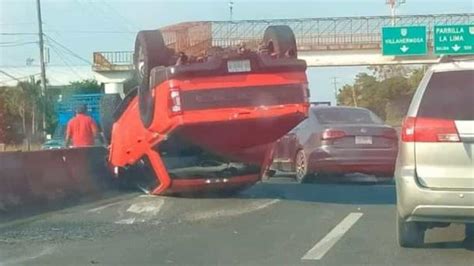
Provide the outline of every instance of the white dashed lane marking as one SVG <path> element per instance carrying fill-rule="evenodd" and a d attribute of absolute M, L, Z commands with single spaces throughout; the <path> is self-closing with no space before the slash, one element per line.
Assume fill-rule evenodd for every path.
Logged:
<path fill-rule="evenodd" d="M 311 249 L 302 257 L 302 260 L 320 260 L 343 236 L 364 214 L 359 212 L 355 212 L 349 214 L 321 240 Z"/>
<path fill-rule="evenodd" d="M 157 218 L 164 204 L 164 200 L 157 198 L 153 198 L 153 200 L 140 202 L 132 204 L 127 208 L 125 216 L 128 218 L 121 219 L 116 221 L 115 224 L 132 224 L 140 222 L 140 223 L 147 222 L 156 218 Z M 119 209 L 119 214 L 121 213 Z"/>

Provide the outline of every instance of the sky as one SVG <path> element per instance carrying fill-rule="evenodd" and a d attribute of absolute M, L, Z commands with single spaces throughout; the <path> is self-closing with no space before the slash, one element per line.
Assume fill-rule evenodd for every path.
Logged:
<path fill-rule="evenodd" d="M 50 65 L 87 65 L 94 51 L 126 51 L 133 50 L 134 39 L 137 31 L 145 29 L 154 29 L 175 23 L 186 21 L 213 20 L 229 20 L 228 0 L 201 1 L 197 0 L 42 0 L 44 31 L 47 36 L 47 45 L 52 46 L 50 50 Z M 390 15 L 390 10 L 383 0 L 234 0 L 233 19 L 311 18 L 322 17 L 364 16 Z M 35 0 L 0 0 L 0 66 L 25 66 L 27 58 L 32 58 L 35 65 L 38 61 L 37 31 Z M 337 77 L 338 87 L 351 82 L 357 73 L 366 69 L 362 67 L 344 67 L 340 68 L 312 68 L 308 70 L 311 92 L 313 101 L 334 100 L 334 87 L 332 78 Z M 456 13 L 474 13 L 474 0 L 406 0 L 406 3 L 399 7 L 397 13 L 401 15 Z M 64 51 L 59 45 L 65 47 L 76 55 Z"/>

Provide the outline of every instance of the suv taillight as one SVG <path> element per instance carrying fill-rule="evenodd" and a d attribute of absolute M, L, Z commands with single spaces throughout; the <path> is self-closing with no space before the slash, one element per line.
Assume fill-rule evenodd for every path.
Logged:
<path fill-rule="evenodd" d="M 169 101 L 169 105 L 170 111 L 172 115 L 177 115 L 182 113 L 182 107 L 180 95 L 180 89 L 177 87 L 172 87 L 171 89 L 170 87 Z"/>
<path fill-rule="evenodd" d="M 346 135 L 345 131 L 328 129 L 323 132 L 321 138 L 323 140 L 331 140 L 345 137 Z"/>
<path fill-rule="evenodd" d="M 459 142 L 460 138 L 453 120 L 439 119 L 428 118 L 418 117 L 407 117 L 404 121 L 402 128 L 402 141 L 407 142 Z"/>

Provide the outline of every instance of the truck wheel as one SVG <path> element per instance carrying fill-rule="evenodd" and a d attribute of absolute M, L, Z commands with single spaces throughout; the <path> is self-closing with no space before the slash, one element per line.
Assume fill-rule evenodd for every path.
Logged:
<path fill-rule="evenodd" d="M 162 34 L 159 30 L 153 30 L 149 31 L 140 31 L 137 36 L 135 44 L 134 60 L 134 64 L 137 74 L 137 78 L 140 84 L 138 90 L 140 117 L 145 127 L 149 127 L 153 121 L 154 105 L 154 99 L 151 92 L 152 88 L 150 86 L 150 73 L 153 68 L 157 66 L 167 66 L 170 60 L 171 54 L 164 42 Z"/>
<path fill-rule="evenodd" d="M 112 127 L 115 121 L 114 115 L 115 111 L 122 101 L 122 100 L 119 94 L 106 94 L 102 96 L 100 103 L 100 122 L 103 133 L 105 138 L 108 143 L 106 144 L 110 144 L 112 131 Z"/>
<path fill-rule="evenodd" d="M 263 41 L 268 48 L 268 52 L 271 54 L 275 54 L 279 57 L 286 57 L 297 58 L 297 51 L 296 40 L 294 34 L 292 30 L 289 26 L 283 25 L 278 25 L 274 26 L 270 26 L 265 29 Z"/>
<path fill-rule="evenodd" d="M 400 216 L 397 211 L 397 234 L 398 242 L 401 247 L 421 247 L 424 243 L 425 229 L 420 223 L 414 222 L 407 222 L 402 218 Z"/>

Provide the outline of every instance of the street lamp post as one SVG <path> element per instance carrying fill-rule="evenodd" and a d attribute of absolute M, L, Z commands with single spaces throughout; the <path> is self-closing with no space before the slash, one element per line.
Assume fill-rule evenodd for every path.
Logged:
<path fill-rule="evenodd" d="M 386 0 L 386 4 L 390 6 L 391 12 L 391 25 L 394 26 L 395 26 L 396 22 L 396 8 L 402 4 L 406 3 L 406 0 Z"/>

